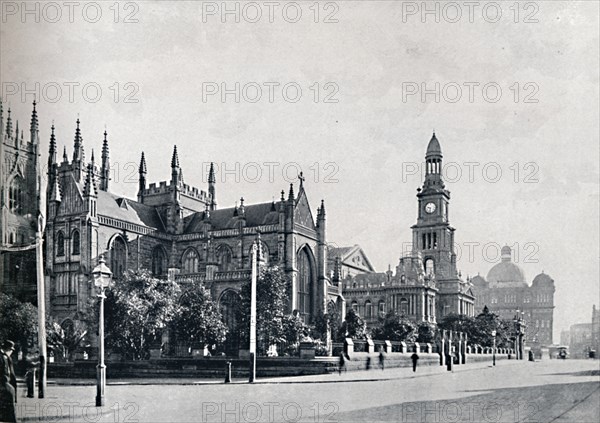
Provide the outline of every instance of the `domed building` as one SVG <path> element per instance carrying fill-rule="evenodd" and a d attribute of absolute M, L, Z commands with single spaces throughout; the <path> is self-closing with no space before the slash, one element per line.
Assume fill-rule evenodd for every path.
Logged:
<path fill-rule="evenodd" d="M 526 343 L 535 350 L 543 346 L 548 346 L 552 344 L 554 299 L 555 286 L 554 281 L 551 277 L 543 272 L 534 278 L 531 285 L 528 285 L 524 271 L 512 261 L 512 252 L 510 247 L 506 246 L 501 249 L 501 262 L 493 266 L 489 271 L 486 278 L 478 275 L 470 279 L 476 298 L 475 302 L 476 310 L 481 311 L 486 305 L 490 311 L 498 314 L 502 319 L 511 320 L 518 314 L 522 314 L 527 326 L 526 333 Z"/>

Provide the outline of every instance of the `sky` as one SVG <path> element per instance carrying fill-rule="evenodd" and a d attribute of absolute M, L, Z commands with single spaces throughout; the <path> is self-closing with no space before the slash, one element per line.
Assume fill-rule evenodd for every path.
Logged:
<path fill-rule="evenodd" d="M 510 244 L 529 284 L 542 270 L 556 280 L 554 340 L 572 324 L 591 321 L 592 304 L 600 305 L 599 264 L 599 54 L 598 1 L 478 2 L 394 2 L 390 1 L 278 2 L 78 2 L 70 9 L 66 3 L 27 3 L 2 1 L 0 27 L 0 82 L 5 106 L 27 131 L 34 94 L 37 98 L 44 164 L 53 121 L 60 152 L 65 145 L 71 157 L 75 123 L 79 116 L 87 159 L 94 148 L 98 162 L 105 128 L 110 143 L 114 193 L 136 198 L 139 155 L 145 151 L 149 183 L 170 179 L 170 159 L 175 143 L 186 183 L 206 190 L 208 163 L 216 163 L 218 207 L 231 207 L 243 196 L 247 204 L 275 200 L 302 174 L 314 214 L 322 198 L 326 203 L 328 240 L 338 246 L 360 244 L 378 272 L 394 266 L 412 238 L 410 228 L 416 221 L 416 190 L 422 183 L 422 165 L 427 145 L 434 129 L 443 149 L 446 185 L 451 192 L 450 220 L 456 231 L 458 265 L 463 276 L 485 275 L 499 259 L 499 247 Z"/>

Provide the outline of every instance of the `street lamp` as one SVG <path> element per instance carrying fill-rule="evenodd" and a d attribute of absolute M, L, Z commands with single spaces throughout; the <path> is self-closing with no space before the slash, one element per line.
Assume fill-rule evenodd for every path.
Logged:
<path fill-rule="evenodd" d="M 112 278 L 112 271 L 107 267 L 103 256 L 101 256 L 99 260 L 99 264 L 93 269 L 92 274 L 94 281 L 94 285 L 99 288 L 99 292 L 98 297 L 100 302 L 99 306 L 99 326 L 98 330 L 99 342 L 99 346 L 97 372 L 97 385 L 96 406 L 99 407 L 104 405 L 105 401 L 104 392 L 105 394 L 106 378 L 106 367 L 104 363 L 104 308 L 105 290 L 109 285 Z"/>
<path fill-rule="evenodd" d="M 493 338 L 493 366 L 497 365 L 496 364 L 496 334 L 497 334 L 496 330 L 492 330 L 491 334 Z"/>

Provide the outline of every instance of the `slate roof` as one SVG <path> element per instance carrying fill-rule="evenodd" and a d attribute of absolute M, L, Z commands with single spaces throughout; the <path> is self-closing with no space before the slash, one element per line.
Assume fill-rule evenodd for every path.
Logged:
<path fill-rule="evenodd" d="M 99 214 L 132 223 L 157 229 L 160 231 L 165 231 L 163 223 L 158 213 L 154 207 L 148 206 L 126 198 L 117 196 L 106 191 L 98 190 L 97 207 Z"/>
<path fill-rule="evenodd" d="M 246 227 L 254 227 L 263 225 L 276 224 L 279 222 L 279 216 L 277 204 L 272 202 L 254 204 L 245 206 Z M 234 216 L 235 207 L 230 208 L 213 210 L 210 213 L 211 230 L 219 230 L 233 228 L 238 220 L 240 216 L 238 211 L 238 217 Z M 187 217 L 185 223 L 186 228 L 184 233 L 193 233 L 201 231 L 202 223 L 204 218 L 205 212 L 197 212 L 192 215 Z"/>

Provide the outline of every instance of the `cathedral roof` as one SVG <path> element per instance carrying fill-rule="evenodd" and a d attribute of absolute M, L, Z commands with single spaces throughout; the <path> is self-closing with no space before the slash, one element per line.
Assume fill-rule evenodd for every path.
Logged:
<path fill-rule="evenodd" d="M 500 285 L 503 287 L 522 287 L 527 286 L 523 270 L 518 266 L 512 262 L 511 255 L 511 251 L 510 247 L 506 246 L 502 248 L 502 261 L 491 268 L 486 279 L 490 285 Z"/>
<path fill-rule="evenodd" d="M 277 209 L 271 201 L 266 203 L 262 203 L 244 206 L 244 214 L 246 222 L 246 227 L 254 227 L 263 225 L 276 224 L 280 221 Z M 241 216 L 238 207 L 219 209 L 210 211 L 210 222 L 212 230 L 219 230 L 233 228 Z M 198 212 L 186 218 L 186 233 L 193 233 L 201 231 L 205 212 Z M 237 209 L 237 217 L 235 214 Z"/>
<path fill-rule="evenodd" d="M 161 231 L 165 230 L 163 223 L 154 207 L 148 206 L 126 198 L 120 197 L 106 191 L 98 190 L 98 210 L 99 214 L 132 223 L 153 228 Z"/>

